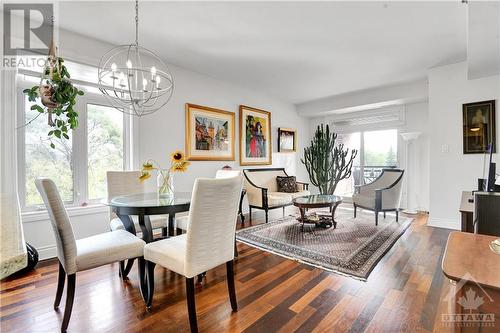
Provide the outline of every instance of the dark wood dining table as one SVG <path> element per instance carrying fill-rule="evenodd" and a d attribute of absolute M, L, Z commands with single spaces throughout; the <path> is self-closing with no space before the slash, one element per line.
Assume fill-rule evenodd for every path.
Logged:
<path fill-rule="evenodd" d="M 157 193 L 146 193 L 125 195 L 108 198 L 102 201 L 103 204 L 110 206 L 113 212 L 119 217 L 127 231 L 136 235 L 137 231 L 133 222 L 132 216 L 138 216 L 138 220 L 142 235 L 142 239 L 147 243 L 153 242 L 153 233 L 150 216 L 155 215 L 168 215 L 168 234 L 162 234 L 163 237 L 170 237 L 175 235 L 175 217 L 176 213 L 189 211 L 191 198 L 191 193 L 187 192 L 176 192 L 171 196 L 164 196 Z M 120 263 L 120 274 L 125 278 L 131 270 L 134 260 L 132 259 L 124 263 Z"/>

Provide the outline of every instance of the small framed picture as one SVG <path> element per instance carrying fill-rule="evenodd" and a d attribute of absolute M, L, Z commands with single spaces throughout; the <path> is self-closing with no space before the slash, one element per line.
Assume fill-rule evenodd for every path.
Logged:
<path fill-rule="evenodd" d="M 296 150 L 297 139 L 296 136 L 296 131 L 295 129 L 283 128 L 278 128 L 278 152 L 295 152 Z"/>
<path fill-rule="evenodd" d="M 272 163 L 271 127 L 271 113 L 266 111 L 241 105 L 239 111 L 240 133 L 240 163 L 242 166 L 249 165 L 268 165 Z"/>
<path fill-rule="evenodd" d="M 235 114 L 231 112 L 193 104 L 186 104 L 186 155 L 188 160 L 208 160 L 229 161 L 234 160 L 234 153 L 235 149 L 234 145 L 235 137 Z"/>
<path fill-rule="evenodd" d="M 493 153 L 495 153 L 496 147 L 495 109 L 495 100 L 463 104 L 463 154 L 485 153 L 488 152 L 488 148 L 491 143 L 493 146 Z"/>

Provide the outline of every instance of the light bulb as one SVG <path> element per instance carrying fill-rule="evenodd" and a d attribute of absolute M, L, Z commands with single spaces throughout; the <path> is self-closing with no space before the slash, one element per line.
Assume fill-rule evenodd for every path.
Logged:
<path fill-rule="evenodd" d="M 156 68 L 157 67 L 153 66 L 151 68 L 151 74 L 154 76 L 156 73 Z"/>
<path fill-rule="evenodd" d="M 158 75 L 157 74 L 155 79 L 156 83 L 156 88 L 160 88 L 159 87 L 161 81 L 161 77 Z"/>
<path fill-rule="evenodd" d="M 116 63 L 112 63 L 111 65 L 111 69 L 114 73 L 117 69 L 117 67 Z"/>
<path fill-rule="evenodd" d="M 119 75 L 120 80 L 124 80 L 125 76 L 123 72 L 120 72 Z"/>
<path fill-rule="evenodd" d="M 128 69 L 132 68 L 132 62 L 129 60 L 127 60 L 126 64 L 127 68 L 130 68 Z"/>
<path fill-rule="evenodd" d="M 143 89 L 146 90 L 147 82 L 147 81 L 144 77 L 142 82 L 143 84 Z"/>

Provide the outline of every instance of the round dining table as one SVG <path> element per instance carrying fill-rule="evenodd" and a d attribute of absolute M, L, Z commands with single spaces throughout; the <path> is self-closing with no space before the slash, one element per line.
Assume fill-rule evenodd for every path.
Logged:
<path fill-rule="evenodd" d="M 175 214 L 182 212 L 189 211 L 191 198 L 191 193 L 187 192 L 176 192 L 170 196 L 159 195 L 158 193 L 147 193 L 124 195 L 112 197 L 103 200 L 102 203 L 111 207 L 112 211 L 119 217 L 123 224 L 125 229 L 135 235 L 137 231 L 133 222 L 132 216 L 137 216 L 139 225 L 142 233 L 142 239 L 147 243 L 153 242 L 153 232 L 150 217 L 152 215 L 168 215 L 168 234 L 162 233 L 162 237 L 170 237 L 175 235 Z M 134 260 L 130 259 L 125 265 L 124 261 L 120 263 L 120 275 L 125 278 L 131 270 Z"/>

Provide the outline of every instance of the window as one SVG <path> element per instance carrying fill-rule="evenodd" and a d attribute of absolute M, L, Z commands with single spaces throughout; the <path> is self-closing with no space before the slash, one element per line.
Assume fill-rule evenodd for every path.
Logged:
<path fill-rule="evenodd" d="M 384 168 L 392 168 L 396 167 L 398 163 L 397 156 L 397 150 L 398 134 L 396 129 L 386 130 L 359 132 L 343 134 L 339 134 L 337 138 L 338 144 L 343 143 L 345 147 L 358 150 L 358 154 L 353 164 L 352 174 L 350 178 L 342 181 L 338 185 L 335 193 L 339 195 L 350 196 L 354 191 L 354 185 L 368 184 L 378 177 Z"/>
<path fill-rule="evenodd" d="M 34 184 L 35 179 L 39 177 L 47 177 L 55 180 L 66 206 L 83 206 L 89 203 L 97 203 L 106 196 L 106 170 L 123 170 L 129 168 L 131 159 L 131 143 L 132 121 L 131 116 L 122 113 L 109 105 L 104 97 L 95 88 L 94 83 L 89 83 L 88 87 L 79 80 L 78 84 L 86 91 L 85 95 L 79 98 L 75 107 L 79 114 L 79 127 L 74 131 L 70 131 L 70 140 L 53 139 L 56 149 L 50 148 L 47 133 L 50 129 L 47 125 L 47 117 L 29 108 L 33 105 L 21 91 L 37 83 L 32 73 L 18 75 L 18 110 L 18 139 L 19 183 L 20 200 L 23 211 L 45 209 L 43 202 Z M 73 71 L 81 70 L 90 66 L 78 65 Z M 86 77 L 81 73 L 77 73 L 75 77 Z"/>
<path fill-rule="evenodd" d="M 90 200 L 100 199 L 106 197 L 106 171 L 111 170 L 124 170 L 123 129 L 123 113 L 112 107 L 93 104 L 88 103 L 87 106 L 87 139 L 88 161 L 88 196 Z"/>
<path fill-rule="evenodd" d="M 35 186 L 34 180 L 38 177 L 58 178 L 58 185 L 62 199 L 66 202 L 70 203 L 74 200 L 73 168 L 72 135 L 69 140 L 61 140 L 55 139 L 56 149 L 50 148 L 47 138 L 48 127 L 46 118 L 42 116 L 35 110 L 29 109 L 34 102 L 29 102 L 27 97 L 25 97 L 25 119 L 30 124 L 24 127 L 25 134 L 24 141 L 25 146 L 23 159 L 19 159 L 25 161 L 23 171 L 25 180 L 23 189 L 20 185 L 20 191 L 25 193 L 25 206 L 31 206 L 44 204 Z"/>

